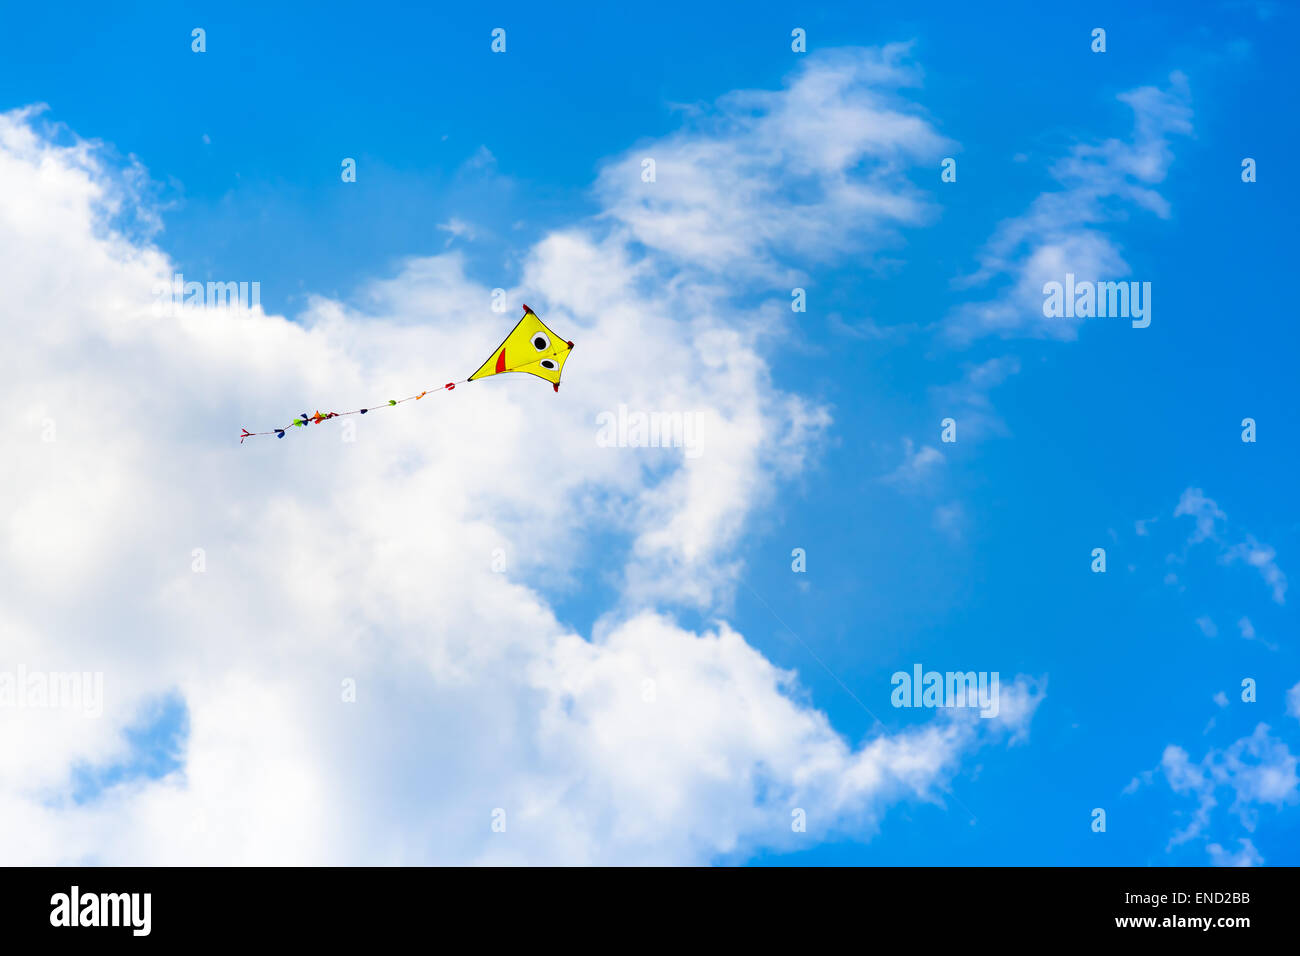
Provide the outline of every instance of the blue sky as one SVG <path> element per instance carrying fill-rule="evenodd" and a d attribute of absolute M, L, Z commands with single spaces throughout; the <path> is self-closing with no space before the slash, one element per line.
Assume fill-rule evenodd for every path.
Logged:
<path fill-rule="evenodd" d="M 44 102 L 49 137 L 98 141 L 107 168 L 148 170 L 140 203 L 162 217 L 148 241 L 188 276 L 259 280 L 265 309 L 312 328 L 313 296 L 386 317 L 375 283 L 400 279 L 409 260 L 458 254 L 467 278 L 584 324 L 565 387 L 582 390 L 584 349 L 616 365 L 640 362 L 634 341 L 604 346 L 575 305 L 528 288 L 536 245 L 549 235 L 626 223 L 629 254 L 654 258 L 649 283 L 699 282 L 743 317 L 729 325 L 770 369 L 770 386 L 825 410 L 829 421 L 790 467 L 745 463 L 771 479 L 697 576 L 723 581 L 700 601 L 632 587 L 613 569 L 634 561 L 637 535 L 584 523 L 561 570 L 525 561 L 514 580 L 545 595 L 559 622 L 586 638 L 647 607 L 698 633 L 725 623 L 774 666 L 799 673 L 795 699 L 822 713 L 850 748 L 935 722 L 935 711 L 891 708 L 890 674 L 913 667 L 1027 675 L 1044 694 L 1023 736 L 967 749 L 923 794 L 891 799 L 869 820 L 846 818 L 799 845 L 753 837 L 700 851 L 711 862 L 778 864 L 1300 864 L 1300 690 L 1292 594 L 1283 587 L 1300 551 L 1295 412 L 1296 331 L 1288 312 L 1297 198 L 1288 187 L 1296 14 L 1282 4 L 1220 3 L 1189 17 L 1178 4 L 1101 4 L 1069 13 L 1026 2 L 991 11 L 964 4 L 927 5 L 924 13 L 775 4 L 716 10 L 672 3 L 625 10 L 601 4 L 559 15 L 532 4 L 432 11 L 382 4 L 290 10 L 207 4 L 17 11 L 0 40 L 0 111 Z M 802 162 L 832 148 L 813 137 L 762 172 L 776 213 L 749 235 L 774 236 L 696 280 L 699 254 L 719 241 L 660 239 L 622 205 L 621 164 L 703 143 L 739 142 L 737 169 L 750 175 L 783 147 L 734 132 L 767 106 L 724 99 L 734 91 L 774 91 L 890 44 L 904 44 L 877 101 L 925 128 L 877 168 L 873 149 L 814 186 L 862 177 L 917 204 L 909 214 L 835 222 L 830 236 L 779 217 L 805 206 Z M 182 773 L 171 753 L 188 728 L 183 673 L 132 681 L 144 703 L 121 721 L 127 745 L 70 761 L 102 787 Z M 1112 319 L 1044 320 L 1015 289 L 1040 277 L 1033 250 L 1064 247 L 1066 269 L 1152 283 L 1151 327 Z M 264 425 L 235 385 L 201 409 L 194 442 L 225 440 L 231 411 Z M 430 379 L 462 377 L 435 349 L 426 362 Z M 1006 326 L 982 326 L 973 308 L 1005 304 Z M 615 408 L 624 396 L 590 385 L 592 408 Z M 502 334 L 482 308 L 483 350 Z M 792 286 L 807 289 L 807 312 L 789 312 Z M 940 182 L 940 158 L 957 159 L 957 182 Z M 507 28 L 507 53 L 491 53 L 489 32 Z M 357 183 L 339 181 L 342 158 L 357 159 Z M 790 51 L 792 28 L 807 30 L 808 54 Z M 1242 183 L 1242 158 L 1258 160 L 1258 182 Z M 940 441 L 940 421 L 956 418 L 958 442 Z M 807 573 L 791 572 L 791 549 L 807 550 Z M 194 26 L 206 29 L 207 52 L 189 50 Z M 1105 53 L 1089 50 L 1094 26 L 1107 32 Z M 291 473 L 258 476 L 282 494 Z M 1106 573 L 1089 570 L 1096 547 L 1106 548 Z M 1257 681 L 1257 701 L 1240 700 L 1243 678 Z M 1258 441 L 1240 440 L 1245 417 L 1257 421 Z M 1106 832 L 1092 832 L 1093 808 L 1106 810 Z"/>

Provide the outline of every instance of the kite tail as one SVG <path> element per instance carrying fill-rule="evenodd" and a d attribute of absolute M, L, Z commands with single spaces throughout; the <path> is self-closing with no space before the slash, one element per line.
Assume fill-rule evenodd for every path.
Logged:
<path fill-rule="evenodd" d="M 330 419 L 355 415 L 364 415 L 379 408 L 393 407 L 411 401 L 417 401 L 428 395 L 430 391 L 454 390 L 456 386 L 469 380 L 463 380 L 459 382 L 450 382 L 442 386 L 435 386 L 402 399 L 391 399 L 377 405 L 340 413 L 336 412 L 323 413 L 318 410 L 313 414 L 301 412 L 286 426 L 261 432 L 251 432 L 245 428 L 241 428 L 240 443 L 242 444 L 247 438 L 274 434 L 282 440 L 289 429 L 297 427 L 305 427 L 315 424 L 320 424 Z"/>
<path fill-rule="evenodd" d="M 416 394 L 400 399 L 390 399 L 376 406 L 364 407 L 341 413 L 334 412 L 323 413 L 318 410 L 313 414 L 301 411 L 288 425 L 261 432 L 251 432 L 245 428 L 241 428 L 240 443 L 244 443 L 247 438 L 274 434 L 278 439 L 283 439 L 289 429 L 307 427 L 314 424 L 318 425 L 330 419 L 355 415 L 365 415 L 379 408 L 393 407 L 407 402 L 420 400 L 433 391 L 452 391 L 458 386 L 473 380 L 472 375 L 470 378 L 446 383 L 442 386 L 433 386 Z M 532 364 L 537 360 L 531 356 L 529 361 L 506 367 L 504 365 L 505 348 L 500 351 L 495 372 L 509 372 Z M 573 350 L 574 344 L 571 340 L 566 343 L 569 350 Z M 534 314 L 528 307 L 524 306 L 526 314 Z M 558 392 L 559 383 L 552 383 L 555 391 Z"/>

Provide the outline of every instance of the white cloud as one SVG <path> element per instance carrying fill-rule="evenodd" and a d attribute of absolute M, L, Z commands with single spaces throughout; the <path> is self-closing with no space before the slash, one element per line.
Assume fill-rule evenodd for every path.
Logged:
<path fill-rule="evenodd" d="M 1288 715 L 1300 719 L 1300 683 L 1298 683 L 1288 690 L 1286 698 L 1286 711 Z"/>
<path fill-rule="evenodd" d="M 1245 540 L 1234 545 L 1225 553 L 1224 560 L 1229 563 L 1240 559 L 1257 570 L 1270 588 L 1274 602 L 1280 605 L 1285 604 L 1285 595 L 1287 587 L 1287 578 L 1275 562 L 1276 552 L 1271 546 L 1258 542 L 1252 535 L 1247 535 Z"/>
<path fill-rule="evenodd" d="M 476 238 L 477 232 L 472 225 L 456 217 L 451 217 L 447 222 L 438 224 L 437 230 L 448 232 L 449 236 L 446 245 L 450 246 L 456 239 L 466 239 L 471 241 Z"/>
<path fill-rule="evenodd" d="M 708 109 L 693 110 L 694 128 L 637 147 L 602 169 L 596 189 L 609 218 L 624 227 L 636 240 L 671 257 L 679 268 L 694 267 L 740 275 L 775 288 L 796 281 L 802 273 L 788 261 L 824 262 L 870 252 L 891 241 L 894 228 L 927 222 L 935 213 L 924 194 L 909 184 L 903 171 L 914 164 L 935 164 L 951 145 L 895 90 L 920 83 L 919 70 L 910 62 L 908 45 L 895 44 L 872 50 L 831 50 L 808 54 L 781 92 L 747 90 L 730 93 Z M 647 159 L 654 161 L 654 182 L 645 182 Z"/>
<path fill-rule="evenodd" d="M 1183 493 L 1174 511 L 1174 517 L 1189 516 L 1195 518 L 1196 528 L 1188 542 L 1193 544 L 1209 539 L 1217 539 L 1219 535 L 1217 528 L 1219 521 L 1226 522 L 1227 516 L 1218 506 L 1215 501 L 1206 497 L 1201 489 L 1188 487 Z"/>
<path fill-rule="evenodd" d="M 1228 867 L 1246 867 L 1263 865 L 1264 860 L 1249 838 L 1239 838 L 1237 842 L 1241 848 L 1236 854 L 1226 851 L 1220 844 L 1212 843 L 1207 846 L 1213 865 Z"/>
<path fill-rule="evenodd" d="M 665 606 L 713 607 L 732 587 L 745 520 L 814 454 L 830 413 L 778 388 L 750 330 L 753 314 L 730 303 L 712 279 L 663 283 L 664 263 L 627 240 L 655 236 L 654 214 L 627 213 L 628 235 L 583 224 L 544 236 L 527 254 L 522 288 L 552 327 L 577 341 L 561 396 L 516 377 L 476 384 L 360 420 L 352 443 L 337 422 L 238 445 L 237 426 L 266 427 L 319 402 L 381 401 L 473 370 L 509 319 L 488 313 L 489 295 L 454 254 L 408 261 L 395 278 L 375 282 L 352 305 L 316 298 L 298 323 L 257 310 L 152 315 L 152 289 L 175 271 L 164 254 L 108 223 L 150 220 L 88 143 L 56 147 L 21 114 L 0 114 L 0 318 L 7 347 L 0 356 L 0 436 L 12 452 L 0 474 L 6 512 L 0 574 L 10 592 L 0 608 L 8 658 L 53 670 L 103 670 L 107 702 L 98 722 L 60 711 L 0 712 L 0 857 L 14 863 L 699 862 L 760 847 L 803 847 L 788 825 L 793 805 L 809 812 L 809 841 L 835 831 L 869 834 L 893 800 L 939 800 L 966 751 L 1000 740 L 1023 740 L 1041 692 L 1005 685 L 999 719 L 948 718 L 850 745 L 782 672 L 722 622 L 699 634 L 675 624 Z M 888 170 L 936 141 L 924 122 L 881 105 L 867 87 L 898 69 L 896 51 L 809 65 L 788 94 L 751 94 L 767 120 L 734 132 L 747 148 L 795 130 L 814 139 L 741 161 L 728 173 L 776 183 L 771 164 L 792 164 L 817 180 L 826 195 L 795 218 L 814 218 L 825 203 L 850 203 L 807 244 L 754 210 L 763 254 L 818 252 L 862 213 L 878 225 L 913 220 L 919 201 L 889 196 Z M 75 767 L 106 768 L 129 753 L 124 733 L 150 701 L 172 692 L 183 698 L 189 722 L 180 769 L 157 780 L 128 779 L 79 804 L 69 797 Z M 599 448 L 595 415 L 617 404 L 699 414 L 702 455 L 689 460 L 669 449 Z M 605 574 L 617 594 L 587 641 L 555 615 L 563 598 Z M 701 151 L 685 136 L 670 139 L 683 156 L 741 155 L 720 132 Z M 584 543 L 595 532 L 627 543 L 621 565 Z M 649 245 L 674 258 L 696 241 L 688 237 Z M 705 182 L 698 208 L 716 212 L 716 183 Z M 864 158 L 877 164 L 861 183 L 846 170 Z M 669 213 L 691 216 L 692 197 L 676 194 Z M 340 703 L 343 681 L 356 681 L 357 703 Z M 506 810 L 507 832 L 491 832 L 493 809 Z M 192 549 L 205 549 L 206 571 L 192 571 Z M 506 574 L 493 571 L 493 552 L 505 553 Z M 848 121 L 880 120 L 863 133 Z"/>
<path fill-rule="evenodd" d="M 903 460 L 896 469 L 883 477 L 882 482 L 907 490 L 914 490 L 927 484 L 932 477 L 936 469 L 945 463 L 945 456 L 937 449 L 932 446 L 924 445 L 918 448 L 910 437 L 904 437 L 903 442 Z"/>
<path fill-rule="evenodd" d="M 1190 822 L 1171 837 L 1170 848 L 1204 835 L 1219 804 L 1217 790 L 1226 789 L 1234 798 L 1229 810 L 1249 832 L 1255 831 L 1259 806 L 1271 806 L 1277 809 L 1300 801 L 1300 779 L 1297 775 L 1297 760 L 1284 741 L 1272 735 L 1268 726 L 1260 723 L 1251 735 L 1239 739 L 1224 749 L 1211 748 L 1199 762 L 1192 762 L 1186 750 L 1172 743 L 1165 750 L 1159 767 L 1173 793 L 1193 797 L 1197 803 Z"/>
<path fill-rule="evenodd" d="M 1230 543 L 1227 539 L 1229 528 L 1228 517 L 1213 499 L 1208 498 L 1201 489 L 1188 487 L 1182 494 L 1174 512 L 1174 517 L 1191 517 L 1195 519 L 1195 529 L 1187 540 L 1188 547 L 1207 541 L 1215 542 L 1220 552 L 1220 560 L 1226 565 L 1240 560 L 1256 569 L 1271 590 L 1273 600 L 1280 605 L 1284 604 L 1287 585 L 1286 575 L 1276 563 L 1276 551 L 1270 546 L 1261 542 L 1247 532 L 1240 541 Z M 1249 621 L 1243 618 L 1242 635 L 1251 638 L 1255 632 Z"/>
<path fill-rule="evenodd" d="M 930 389 L 943 417 L 952 417 L 956 422 L 963 440 L 978 439 L 993 435 L 1006 435 L 1008 431 L 1006 425 L 994 410 L 990 396 L 992 390 L 1020 371 L 1020 360 L 1014 356 L 1003 356 L 989 359 L 981 363 L 968 365 L 961 380 L 956 383 Z"/>
<path fill-rule="evenodd" d="M 1181 73 L 1173 73 L 1166 90 L 1145 87 L 1126 92 L 1118 98 L 1134 111 L 1134 133 L 1129 141 L 1109 139 L 1099 143 L 1077 145 L 1051 171 L 1063 188 L 1038 195 L 1027 211 L 1002 223 L 982 251 L 979 270 L 963 284 L 982 285 L 1000 279 L 1006 286 L 993 298 L 960 306 L 945 322 L 948 338 L 959 344 L 987 335 L 1044 337 L 1071 340 L 1077 336 L 1078 324 L 1072 320 L 1043 317 L 1043 283 L 1063 280 L 1067 272 L 1083 280 L 1117 280 L 1131 273 L 1117 243 L 1102 231 L 1102 225 L 1124 216 L 1131 206 L 1168 218 L 1168 204 L 1153 187 L 1164 179 L 1173 158 L 1169 138 L 1192 132 L 1187 81 Z"/>

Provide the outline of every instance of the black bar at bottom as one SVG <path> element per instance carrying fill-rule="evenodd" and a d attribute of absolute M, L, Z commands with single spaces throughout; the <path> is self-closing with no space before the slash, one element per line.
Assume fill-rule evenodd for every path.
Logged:
<path fill-rule="evenodd" d="M 1101 937 L 1182 940 L 1194 935 L 1226 944 L 1261 932 L 1271 935 L 1295 929 L 1296 869 L 1002 868 L 633 869 L 287 868 L 0 868 L 0 925 L 7 943 L 75 937 L 79 943 L 194 940 L 217 944 L 255 941 L 400 943 L 411 936 L 449 943 L 467 932 L 486 943 L 515 935 L 535 946 L 604 939 L 604 945 L 644 942 L 756 939 L 768 945 L 782 938 L 804 947 L 845 934 L 867 946 L 877 933 L 902 934 L 937 943 L 1033 929 L 1037 942 Z"/>

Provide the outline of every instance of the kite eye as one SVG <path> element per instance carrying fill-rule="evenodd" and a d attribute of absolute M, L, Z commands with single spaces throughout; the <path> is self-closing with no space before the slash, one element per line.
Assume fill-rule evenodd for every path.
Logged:
<path fill-rule="evenodd" d="M 532 344 L 537 351 L 542 352 L 549 348 L 551 343 L 548 336 L 544 333 L 539 331 L 535 333 L 532 339 Z"/>
<path fill-rule="evenodd" d="M 545 369 L 550 370 L 556 370 L 557 365 L 552 359 L 542 359 L 539 364 Z"/>

